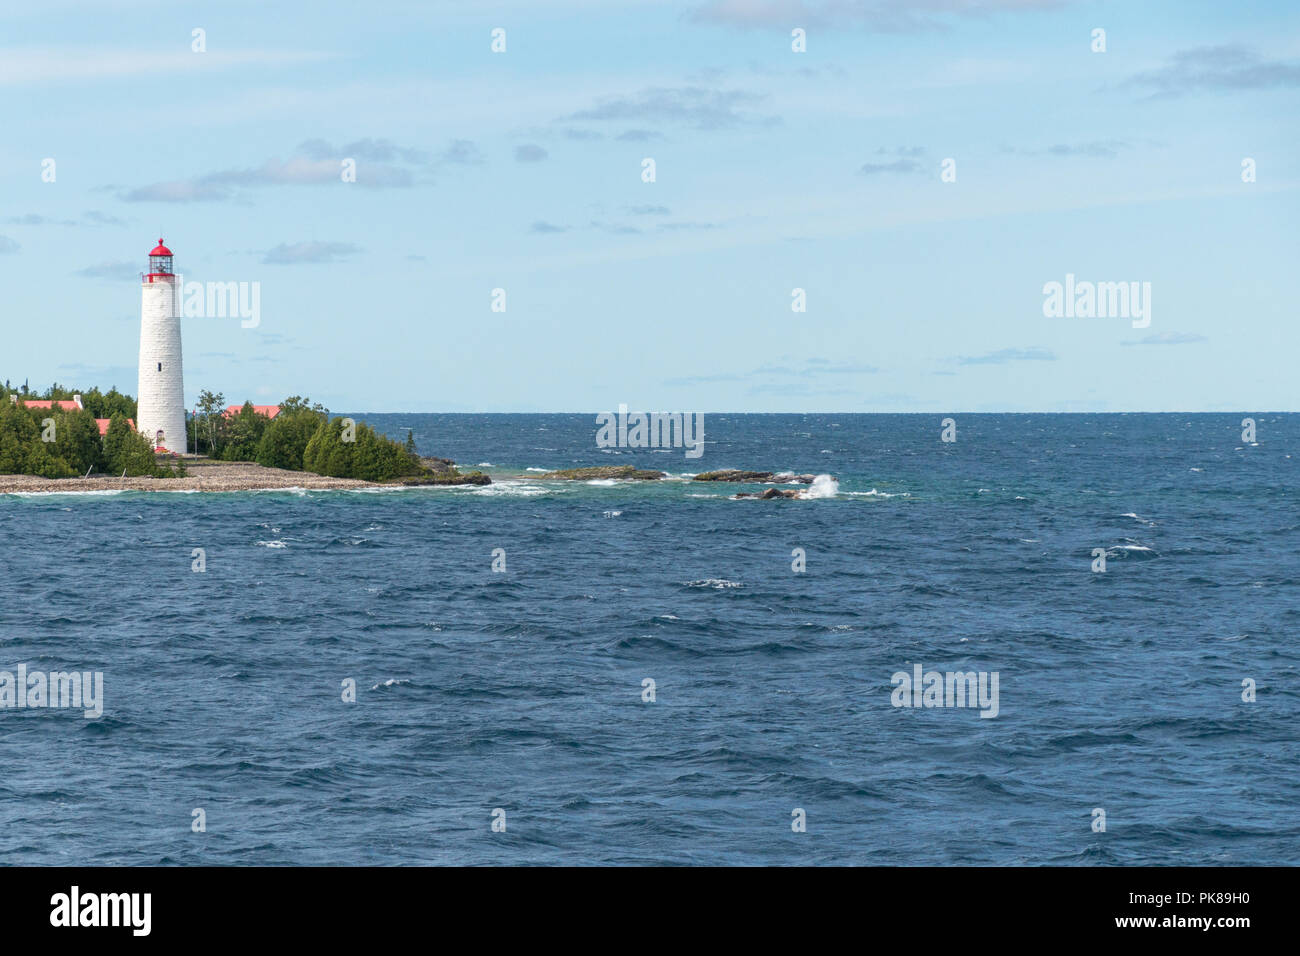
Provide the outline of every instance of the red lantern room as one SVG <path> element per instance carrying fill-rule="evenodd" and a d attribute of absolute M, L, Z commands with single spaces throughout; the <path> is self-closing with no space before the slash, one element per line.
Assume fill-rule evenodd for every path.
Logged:
<path fill-rule="evenodd" d="M 160 236 L 157 247 L 149 253 L 149 263 L 150 269 L 147 279 L 151 282 L 158 276 L 172 276 L 173 258 L 172 252 L 163 244 L 163 240 Z"/>

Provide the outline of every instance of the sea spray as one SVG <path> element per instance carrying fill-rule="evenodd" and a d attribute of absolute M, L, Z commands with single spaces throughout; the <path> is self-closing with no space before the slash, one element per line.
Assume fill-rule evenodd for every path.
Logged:
<path fill-rule="evenodd" d="M 838 493 L 838 480 L 829 474 L 819 474 L 814 479 L 810 487 L 802 496 L 809 499 L 818 498 L 834 498 Z"/>

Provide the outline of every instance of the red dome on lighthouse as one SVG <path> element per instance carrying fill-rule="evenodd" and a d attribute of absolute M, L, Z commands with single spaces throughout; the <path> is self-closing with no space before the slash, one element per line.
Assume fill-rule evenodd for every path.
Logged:
<path fill-rule="evenodd" d="M 165 245 L 160 237 L 158 246 L 149 253 L 149 271 L 145 278 L 146 282 L 151 283 L 155 281 L 155 277 L 171 277 L 173 273 L 173 254 Z"/>

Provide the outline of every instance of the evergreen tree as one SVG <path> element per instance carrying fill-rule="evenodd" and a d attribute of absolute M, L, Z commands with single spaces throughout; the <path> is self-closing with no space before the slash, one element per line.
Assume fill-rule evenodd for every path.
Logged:
<path fill-rule="evenodd" d="M 258 446 L 255 460 L 263 466 L 303 471 L 303 458 L 306 447 L 317 430 L 325 420 L 324 414 L 300 403 L 287 413 L 282 403 L 282 410 L 266 427 Z"/>
<path fill-rule="evenodd" d="M 73 472 L 78 475 L 84 475 L 89 471 L 103 468 L 103 446 L 94 414 L 87 410 L 57 411 L 52 414 L 56 425 L 55 454 L 64 459 Z"/>
<path fill-rule="evenodd" d="M 420 472 L 418 461 L 403 446 L 379 434 L 363 423 L 356 423 L 353 441 L 344 441 L 345 431 L 343 419 L 337 418 L 322 424 L 309 442 L 304 454 L 304 469 L 319 474 L 334 477 L 353 478 L 370 481 L 385 481 Z"/>
<path fill-rule="evenodd" d="M 160 469 L 156 462 L 153 450 L 148 439 L 131 427 L 124 416 L 116 414 L 112 417 L 104 442 L 105 470 L 112 475 L 142 476 L 149 475 L 171 475 L 170 469 Z"/>
<path fill-rule="evenodd" d="M 219 457 L 225 460 L 240 461 L 252 461 L 256 460 L 262 438 L 272 421 L 266 416 L 255 411 L 251 401 L 244 403 L 239 413 L 232 418 L 226 420 L 224 442 Z"/>
<path fill-rule="evenodd" d="M 33 419 L 25 409 L 6 401 L 0 407 L 0 474 L 27 474 L 29 450 L 32 443 L 39 442 L 39 429 Z"/>

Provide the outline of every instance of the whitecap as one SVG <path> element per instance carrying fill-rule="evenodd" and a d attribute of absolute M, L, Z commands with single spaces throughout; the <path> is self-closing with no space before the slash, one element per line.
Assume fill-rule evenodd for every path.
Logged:
<path fill-rule="evenodd" d="M 1152 520 L 1144 518 L 1132 512 L 1121 514 L 1120 517 L 1129 518 L 1148 526 L 1154 526 L 1155 522 Z"/>
<path fill-rule="evenodd" d="M 524 482 L 501 481 L 488 485 L 476 487 L 472 494 L 488 496 L 508 496 L 529 497 L 550 494 L 564 493 L 565 489 L 561 488 L 548 488 Z"/>
<path fill-rule="evenodd" d="M 804 499 L 834 498 L 838 492 L 839 482 L 829 474 L 818 474 L 807 490 L 800 493 L 799 498 Z"/>

